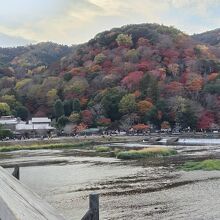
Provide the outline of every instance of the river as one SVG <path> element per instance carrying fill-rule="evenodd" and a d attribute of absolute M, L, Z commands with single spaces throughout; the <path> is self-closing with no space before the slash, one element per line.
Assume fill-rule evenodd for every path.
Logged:
<path fill-rule="evenodd" d="M 21 164 L 21 181 L 38 194 L 45 200 L 53 206 L 69 220 L 79 220 L 86 212 L 88 208 L 88 194 L 94 191 L 100 193 L 100 219 L 118 220 L 119 219 L 125 220 L 137 219 L 144 220 L 149 219 L 156 220 L 160 219 L 169 220 L 183 219 L 190 220 L 203 220 L 220 219 L 220 171 L 197 171 L 187 172 L 176 169 L 178 162 L 186 158 L 219 158 L 220 146 L 213 145 L 200 147 L 196 146 L 175 146 L 182 156 L 174 158 L 168 161 L 162 160 L 156 163 L 145 164 L 144 162 L 137 163 L 134 161 L 123 161 L 113 158 L 78 156 L 71 150 L 49 150 L 23 151 L 0 154 L 1 164 L 9 167 L 15 164 Z M 11 172 L 10 167 L 7 171 Z"/>

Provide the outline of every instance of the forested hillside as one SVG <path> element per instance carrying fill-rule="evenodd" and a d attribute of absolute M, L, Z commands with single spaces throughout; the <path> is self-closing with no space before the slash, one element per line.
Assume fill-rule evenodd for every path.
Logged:
<path fill-rule="evenodd" d="M 203 43 L 204 43 L 214 46 L 220 47 L 220 28 L 210 31 L 199 34 L 193 35 L 193 37 L 194 39 Z"/>
<path fill-rule="evenodd" d="M 48 43 L 43 43 L 26 47 L 0 49 L 0 115 L 13 114 L 24 119 L 31 116 L 46 116 L 53 117 L 61 127 L 70 122 L 81 127 L 108 126 L 126 130 L 135 125 L 142 126 L 151 125 L 157 128 L 166 128 L 178 126 L 184 129 L 188 128 L 195 129 L 218 129 L 220 124 L 220 49 L 206 44 L 194 37 L 189 36 L 174 28 L 153 24 L 142 24 L 140 25 L 130 25 L 104 32 L 97 35 L 87 43 L 76 47 L 69 47 Z"/>

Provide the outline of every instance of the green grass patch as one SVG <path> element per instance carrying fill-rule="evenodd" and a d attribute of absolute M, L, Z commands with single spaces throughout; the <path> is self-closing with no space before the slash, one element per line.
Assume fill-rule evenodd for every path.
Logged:
<path fill-rule="evenodd" d="M 209 159 L 211 160 L 206 160 L 198 162 L 192 162 L 194 161 L 186 162 L 181 168 L 186 171 L 202 170 L 209 171 L 216 170 L 220 170 L 220 160 L 213 160 Z"/>
<path fill-rule="evenodd" d="M 110 147 L 104 146 L 98 146 L 95 148 L 96 152 L 109 152 L 111 150 Z"/>
<path fill-rule="evenodd" d="M 177 154 L 177 151 L 172 149 L 166 148 L 156 147 L 154 148 L 146 148 L 139 150 L 132 150 L 119 152 L 117 155 L 117 158 L 122 159 L 136 159 L 147 158 L 154 157 L 165 156 L 169 156 Z"/>
<path fill-rule="evenodd" d="M 4 146 L 0 147 L 0 152 L 6 152 L 22 150 L 30 150 L 47 149 L 58 149 L 75 148 L 84 148 L 89 146 L 95 142 L 91 141 L 83 141 L 85 142 L 73 143 L 64 143 L 46 144 L 31 145 L 23 146 L 19 145 L 15 146 Z"/>

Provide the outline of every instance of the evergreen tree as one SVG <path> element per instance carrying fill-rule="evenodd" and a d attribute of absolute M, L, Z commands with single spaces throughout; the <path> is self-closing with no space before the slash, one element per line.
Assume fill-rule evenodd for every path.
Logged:
<path fill-rule="evenodd" d="M 80 112 L 81 108 L 79 99 L 74 99 L 72 103 L 72 110 L 75 112 Z"/>
<path fill-rule="evenodd" d="M 71 100 L 65 100 L 63 103 L 64 112 L 65 116 L 70 116 L 71 112 L 72 114 L 73 108 L 73 101 Z"/>
<path fill-rule="evenodd" d="M 54 114 L 57 119 L 63 115 L 64 114 L 64 110 L 62 101 L 59 99 L 55 102 L 54 107 Z"/>

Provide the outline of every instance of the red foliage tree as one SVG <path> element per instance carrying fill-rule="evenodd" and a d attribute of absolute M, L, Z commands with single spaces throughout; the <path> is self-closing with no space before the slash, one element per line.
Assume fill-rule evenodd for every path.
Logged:
<path fill-rule="evenodd" d="M 137 87 L 139 85 L 140 81 L 143 77 L 143 72 L 141 71 L 137 71 L 129 73 L 126 77 L 125 76 L 121 82 L 122 84 L 123 85 L 130 89 L 134 87 Z"/>
<path fill-rule="evenodd" d="M 85 110 L 81 112 L 82 122 L 87 125 L 91 125 L 93 121 L 93 116 L 91 111 L 89 110 Z"/>
<path fill-rule="evenodd" d="M 211 128 L 213 123 L 214 123 L 214 117 L 213 113 L 209 111 L 204 111 L 206 112 L 203 112 L 198 121 L 197 128 L 200 129 L 209 129 Z"/>
<path fill-rule="evenodd" d="M 167 65 L 168 64 L 173 62 L 174 63 L 178 60 L 179 54 L 179 52 L 175 50 L 171 49 L 169 49 L 165 50 L 162 54 L 165 58 L 164 57 L 164 61 Z"/>
<path fill-rule="evenodd" d="M 152 62 L 148 61 L 143 61 L 137 65 L 138 70 L 141 71 L 147 71 L 152 70 L 153 64 Z"/>
<path fill-rule="evenodd" d="M 174 94 L 178 94 L 182 93 L 183 89 L 183 87 L 182 83 L 176 81 L 172 81 L 174 82 L 171 82 L 165 86 L 165 89 L 167 93 Z"/>
<path fill-rule="evenodd" d="M 164 80 L 166 77 L 166 72 L 164 68 L 158 68 L 160 69 L 156 69 L 149 72 L 152 76 L 158 78 L 160 80 Z"/>
<path fill-rule="evenodd" d="M 101 126 L 105 126 L 105 127 L 110 125 L 111 123 L 111 119 L 107 118 L 100 118 L 99 120 L 98 118 L 97 125 Z"/>

